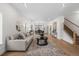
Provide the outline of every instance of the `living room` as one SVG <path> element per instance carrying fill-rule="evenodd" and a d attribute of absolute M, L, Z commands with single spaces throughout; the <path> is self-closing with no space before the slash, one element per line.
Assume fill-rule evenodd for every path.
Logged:
<path fill-rule="evenodd" d="M 78 3 L 74 4 L 76 3 L 71 4 L 73 3 L 0 3 L 0 21 L 2 25 L 1 28 L 2 26 L 2 36 L 1 35 L 0 37 L 2 37 L 2 41 L 1 39 L 0 42 L 0 55 L 5 56 L 64 56 L 75 55 L 79 55 L 78 44 L 79 43 L 77 39 L 78 39 L 79 35 L 78 33 L 79 27 L 79 22 L 78 18 L 79 20 L 78 14 L 79 16 L 79 5 Z M 69 49 L 73 48 L 72 49 L 72 50 Z M 71 32 L 72 30 L 72 34 Z M 74 21 L 71 21 L 72 20 Z M 71 52 L 72 51 L 74 52 Z"/>

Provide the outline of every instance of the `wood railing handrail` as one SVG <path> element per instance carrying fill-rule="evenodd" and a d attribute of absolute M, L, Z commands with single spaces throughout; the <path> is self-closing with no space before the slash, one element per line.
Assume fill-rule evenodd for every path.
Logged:
<path fill-rule="evenodd" d="M 64 19 L 68 21 L 74 25 L 79 28 L 79 26 L 72 22 L 65 18 Z"/>

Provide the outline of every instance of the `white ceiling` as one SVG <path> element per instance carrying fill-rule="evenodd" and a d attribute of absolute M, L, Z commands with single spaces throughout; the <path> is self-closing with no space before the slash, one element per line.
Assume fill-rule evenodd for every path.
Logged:
<path fill-rule="evenodd" d="M 64 3 L 66 4 L 58 3 L 26 3 L 26 6 L 25 3 L 14 3 L 9 5 L 13 6 L 12 7 L 16 9 L 16 10 L 19 14 L 27 19 L 32 20 L 36 20 L 34 21 L 38 20 L 37 21 L 43 20 L 41 21 L 48 21 L 52 20 L 57 17 L 59 16 L 63 16 L 61 15 L 66 14 L 74 11 L 79 10 L 79 4 L 75 3 L 76 4 L 68 3 L 70 4 L 66 3 L 68 4 Z"/>
<path fill-rule="evenodd" d="M 75 11 L 79 11 L 79 3 L 72 3 L 68 4 L 69 3 L 65 4 L 65 6 L 63 10 L 64 15 L 67 14 L 71 14 L 77 12 Z"/>
<path fill-rule="evenodd" d="M 24 3 L 19 3 L 18 5 L 16 2 L 15 4 L 11 4 L 20 14 L 26 17 L 25 18 L 28 18 L 32 20 L 45 20 L 46 21 L 46 20 L 50 20 L 56 18 L 58 16 L 63 14 L 61 14 L 61 11 L 62 11 L 62 4 L 61 3 L 58 3 L 58 4 L 57 3 L 28 3 L 28 4 L 27 3 L 25 8 L 25 4 Z M 27 7 L 27 8 L 26 8 Z"/>

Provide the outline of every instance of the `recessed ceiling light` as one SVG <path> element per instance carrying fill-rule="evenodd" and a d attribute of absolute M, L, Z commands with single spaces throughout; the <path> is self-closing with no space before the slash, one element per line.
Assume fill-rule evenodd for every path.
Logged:
<path fill-rule="evenodd" d="M 63 2 L 62 7 L 65 7 L 64 3 Z"/>
<path fill-rule="evenodd" d="M 25 3 L 24 2 L 24 7 L 27 8 L 27 4 Z"/>

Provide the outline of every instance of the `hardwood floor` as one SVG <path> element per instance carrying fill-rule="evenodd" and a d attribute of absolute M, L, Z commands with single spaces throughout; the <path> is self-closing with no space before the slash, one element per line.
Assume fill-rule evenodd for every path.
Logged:
<path fill-rule="evenodd" d="M 59 40 L 49 35 L 48 38 L 48 39 L 50 42 L 51 43 L 52 43 L 57 47 L 63 50 L 67 55 L 72 56 L 79 56 L 79 48 L 77 47 L 75 47 L 68 43 L 62 40 Z M 5 56 L 25 56 L 25 53 L 27 53 L 27 51 L 23 52 L 7 52 L 4 54 L 2 55 Z"/>
<path fill-rule="evenodd" d="M 60 47 L 67 55 L 72 56 L 79 56 L 79 46 L 75 47 L 72 45 L 62 40 L 55 39 L 55 38 L 50 36 L 51 41 L 52 43 L 56 43 L 56 47 Z"/>
<path fill-rule="evenodd" d="M 2 55 L 5 56 L 24 56 L 25 54 L 25 52 L 9 52 L 11 51 L 7 52 L 4 54 Z"/>

